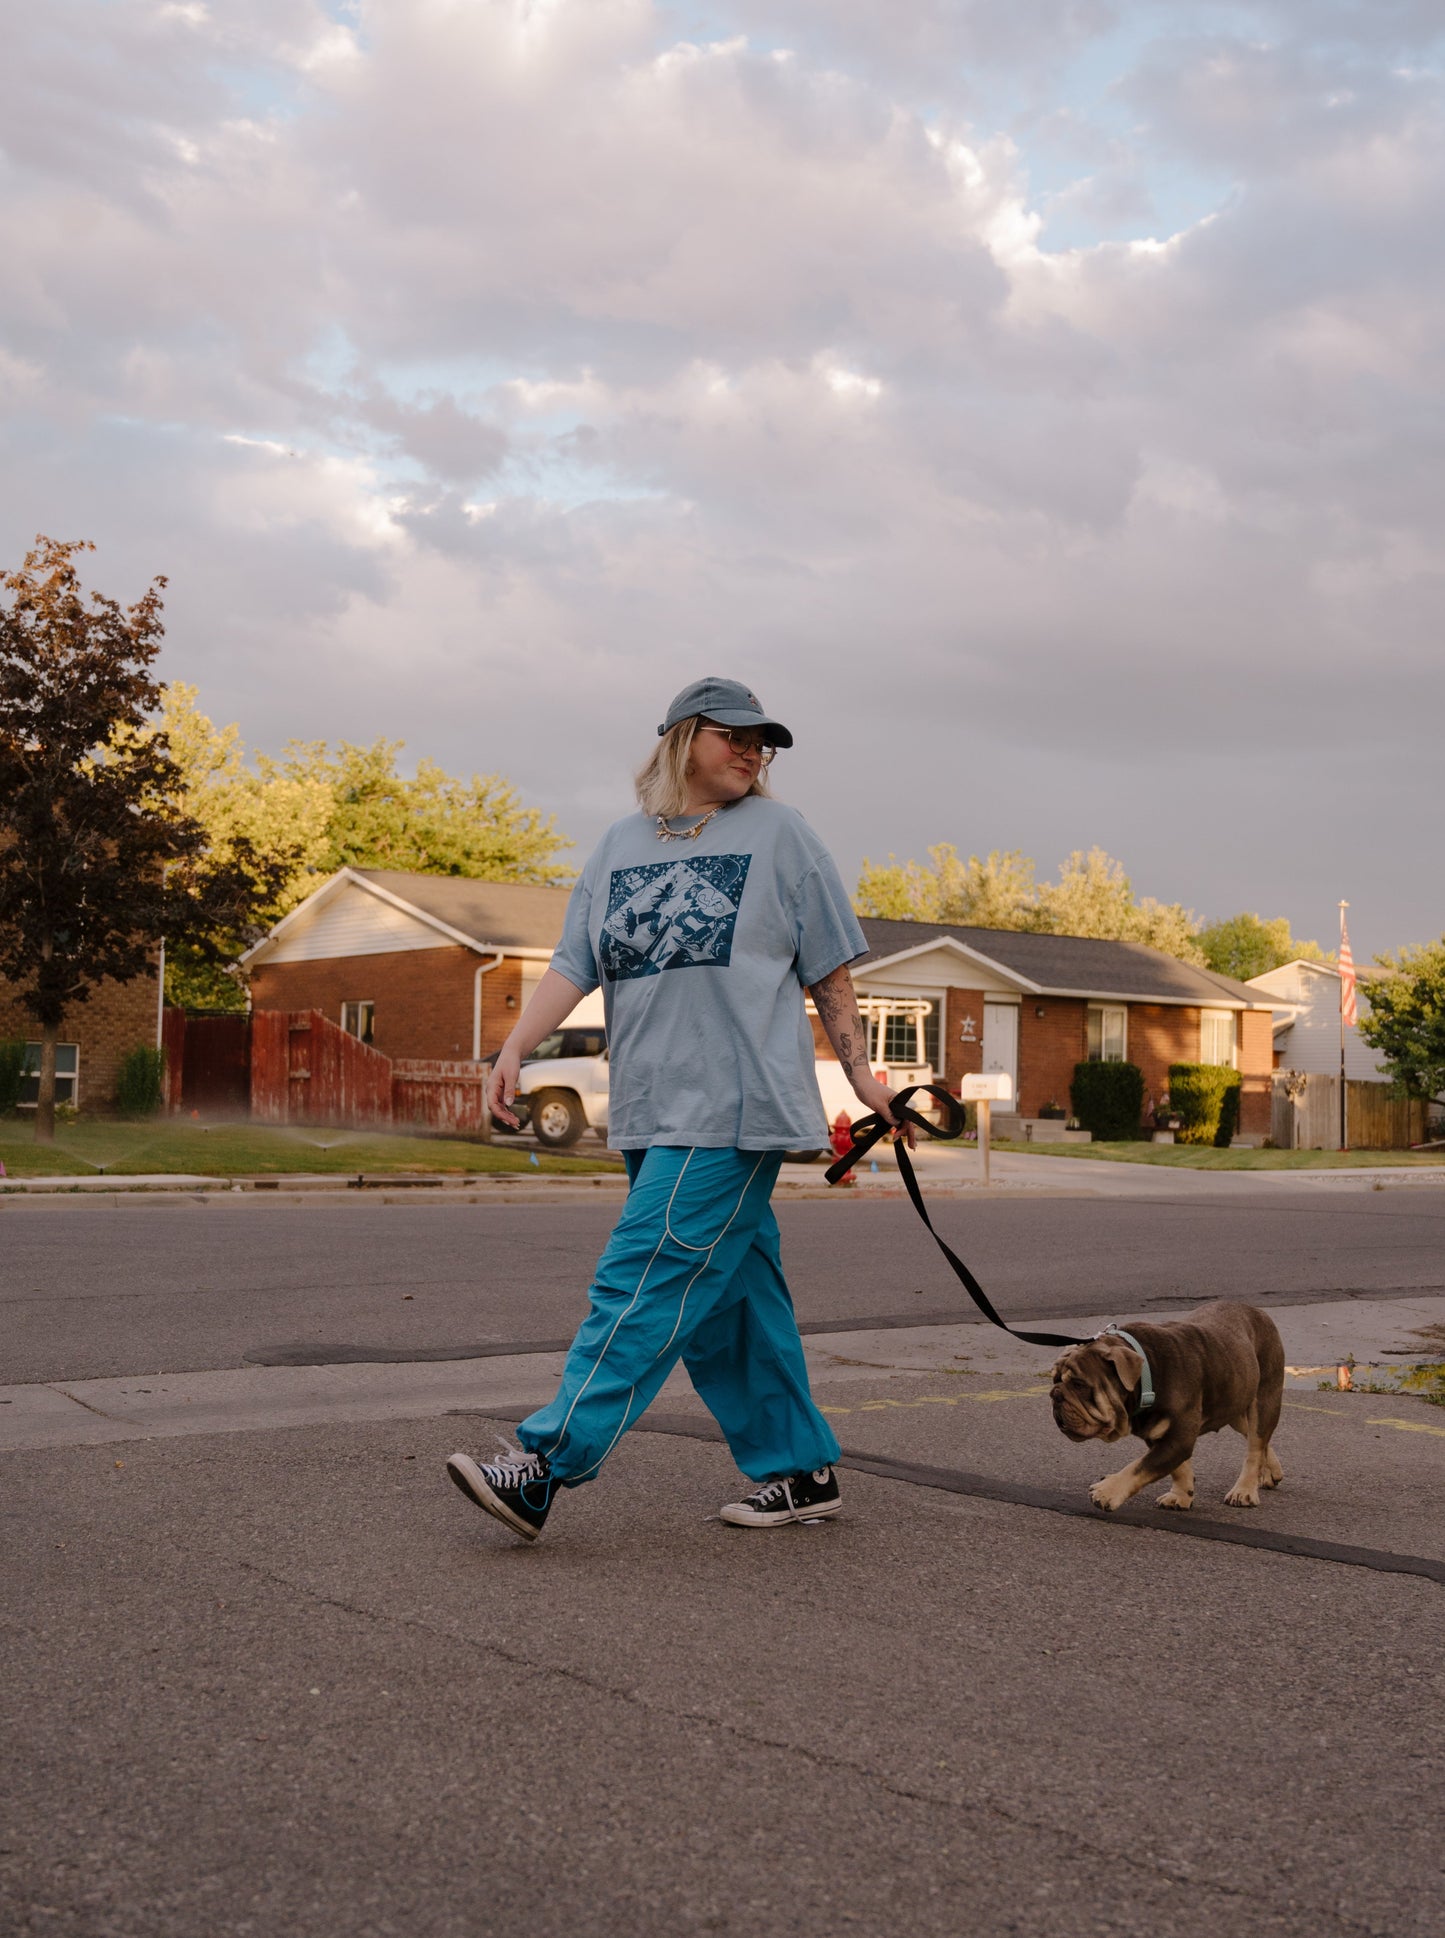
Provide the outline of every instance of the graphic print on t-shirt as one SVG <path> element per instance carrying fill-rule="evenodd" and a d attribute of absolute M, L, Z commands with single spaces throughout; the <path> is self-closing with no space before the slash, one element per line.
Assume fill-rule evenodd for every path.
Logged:
<path fill-rule="evenodd" d="M 605 979 L 614 982 L 690 966 L 728 966 L 736 918 L 751 855 L 721 855 L 682 859 L 615 870 L 610 879 L 607 915 L 601 929 L 598 956 Z"/>

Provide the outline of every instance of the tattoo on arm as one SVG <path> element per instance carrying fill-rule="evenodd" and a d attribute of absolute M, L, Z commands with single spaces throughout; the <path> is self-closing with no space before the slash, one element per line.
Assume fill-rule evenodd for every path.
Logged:
<path fill-rule="evenodd" d="M 868 1035 L 862 1020 L 850 974 L 846 966 L 841 966 L 809 990 L 826 1033 L 845 1072 L 868 1070 Z"/>

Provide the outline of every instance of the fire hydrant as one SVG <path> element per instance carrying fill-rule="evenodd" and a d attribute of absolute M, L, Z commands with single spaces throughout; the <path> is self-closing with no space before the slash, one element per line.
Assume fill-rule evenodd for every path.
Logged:
<path fill-rule="evenodd" d="M 836 1158 L 846 1157 L 853 1149 L 850 1120 L 846 1111 L 840 1111 L 833 1123 L 830 1135 L 830 1144 Z M 851 1171 L 840 1180 L 842 1186 L 853 1186 L 856 1182 L 855 1174 Z"/>

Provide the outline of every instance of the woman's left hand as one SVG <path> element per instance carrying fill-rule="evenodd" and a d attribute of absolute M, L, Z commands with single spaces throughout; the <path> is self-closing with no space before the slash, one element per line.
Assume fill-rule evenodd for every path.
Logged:
<path fill-rule="evenodd" d="M 904 1140 L 910 1150 L 917 1149 L 917 1129 L 911 1124 L 897 1125 L 892 1109 L 892 1102 L 897 1093 L 884 1086 L 869 1072 L 856 1075 L 850 1079 L 855 1093 L 867 1110 L 878 1113 L 896 1126 L 892 1134 L 892 1141 Z"/>

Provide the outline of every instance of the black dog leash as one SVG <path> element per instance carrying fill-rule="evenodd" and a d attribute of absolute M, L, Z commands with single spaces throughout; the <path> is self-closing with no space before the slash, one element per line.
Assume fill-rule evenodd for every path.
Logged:
<path fill-rule="evenodd" d="M 911 1125 L 928 1137 L 943 1142 L 961 1137 L 967 1120 L 963 1106 L 941 1084 L 910 1085 L 889 1100 L 894 1123 L 875 1111 L 849 1126 L 854 1148 L 828 1168 L 825 1176 L 830 1184 L 837 1184 L 870 1149 L 899 1125 Z M 893 1147 L 904 1185 L 919 1217 L 976 1305 L 992 1324 L 1026 1343 L 1053 1346 L 1067 1346 L 1091 1343 L 1091 1339 L 1051 1332 L 1020 1330 L 1010 1326 L 1000 1317 L 972 1272 L 935 1230 L 925 1207 L 906 1142 L 900 1141 Z M 931 1095 L 945 1112 L 946 1128 L 935 1125 L 906 1101 L 921 1091 Z"/>

